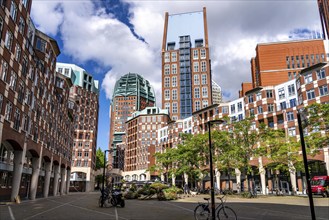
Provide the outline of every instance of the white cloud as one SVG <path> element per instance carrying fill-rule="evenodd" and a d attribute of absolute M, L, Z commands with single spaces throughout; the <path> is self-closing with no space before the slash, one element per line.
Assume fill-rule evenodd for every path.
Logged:
<path fill-rule="evenodd" d="M 289 32 L 297 28 L 318 28 L 320 23 L 316 1 L 272 1 L 192 1 L 188 2 L 184 1 L 124 1 L 130 4 L 130 14 L 129 21 L 133 26 L 135 33 L 143 38 L 145 42 L 137 39 L 128 26 L 115 18 L 114 14 L 107 14 L 105 9 L 96 8 L 91 1 L 34 1 L 32 11 L 34 21 L 40 29 L 46 33 L 54 35 L 59 31 L 63 41 L 62 53 L 72 57 L 73 61 L 81 63 L 93 60 L 99 65 L 109 69 L 101 85 L 110 99 L 115 81 L 121 76 L 129 72 L 134 72 L 143 76 L 151 82 L 156 91 L 159 105 L 161 101 L 161 51 L 165 11 L 171 14 L 202 10 L 203 6 L 207 8 L 208 29 L 212 63 L 213 79 L 221 86 L 225 94 L 229 94 L 225 99 L 233 99 L 237 97 L 242 81 L 251 81 L 250 72 L 250 58 L 255 55 L 255 48 L 258 42 L 267 42 L 288 39 Z"/>

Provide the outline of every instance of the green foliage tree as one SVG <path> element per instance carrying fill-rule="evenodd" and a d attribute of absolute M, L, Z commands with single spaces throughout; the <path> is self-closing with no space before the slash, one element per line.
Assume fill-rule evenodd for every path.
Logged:
<path fill-rule="evenodd" d="M 104 162 L 105 164 L 104 157 L 104 153 L 99 147 L 96 152 L 96 169 L 100 169 L 104 167 Z"/>

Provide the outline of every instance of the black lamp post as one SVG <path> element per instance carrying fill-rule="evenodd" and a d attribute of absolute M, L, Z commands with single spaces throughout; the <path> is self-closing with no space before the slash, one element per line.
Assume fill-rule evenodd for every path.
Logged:
<path fill-rule="evenodd" d="M 106 152 L 110 152 L 113 150 L 105 150 L 104 153 L 104 161 L 103 174 L 102 189 L 102 196 L 104 196 L 104 188 L 105 176 L 106 162 Z"/>
<path fill-rule="evenodd" d="M 302 122 L 302 117 L 304 122 L 307 120 L 305 113 L 303 110 L 299 109 L 297 112 L 298 125 L 299 129 L 301 145 L 302 149 L 303 159 L 306 177 L 307 184 L 307 188 L 310 206 L 311 212 L 312 220 L 316 220 L 315 213 L 313 199 L 311 187 L 310 182 L 310 178 L 308 166 L 306 150 L 304 138 Z"/>
<path fill-rule="evenodd" d="M 209 121 L 207 123 L 208 127 L 209 137 L 209 153 L 210 171 L 210 177 L 211 195 L 211 206 L 212 220 L 215 220 L 215 203 L 214 186 L 213 168 L 212 156 L 213 152 L 212 154 L 211 134 L 211 125 L 214 124 L 222 124 L 224 121 L 220 119 L 215 120 Z"/>

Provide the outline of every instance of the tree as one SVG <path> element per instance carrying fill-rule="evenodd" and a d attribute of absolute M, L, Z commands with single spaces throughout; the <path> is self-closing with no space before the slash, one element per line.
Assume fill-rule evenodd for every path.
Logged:
<path fill-rule="evenodd" d="M 104 162 L 105 164 L 104 157 L 104 153 L 99 147 L 96 152 L 96 169 L 100 169 L 104 167 Z"/>

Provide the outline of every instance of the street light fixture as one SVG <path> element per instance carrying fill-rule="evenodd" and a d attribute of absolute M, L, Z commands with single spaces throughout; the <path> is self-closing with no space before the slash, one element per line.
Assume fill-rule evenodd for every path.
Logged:
<path fill-rule="evenodd" d="M 303 127 L 302 123 L 306 123 L 304 124 L 307 125 L 307 120 L 306 113 L 303 109 L 299 109 L 297 112 L 298 125 L 299 129 L 301 145 L 302 149 L 303 159 L 305 171 L 306 178 L 307 184 L 307 188 L 311 212 L 312 220 L 314 220 L 316 219 L 315 214 L 314 205 L 311 187 L 310 182 L 310 178 L 308 166 L 306 150 L 304 136 L 303 131 Z"/>
<path fill-rule="evenodd" d="M 215 119 L 217 120 L 212 120 L 207 122 L 208 127 L 209 139 L 209 153 L 210 171 L 210 177 L 211 195 L 211 206 L 212 220 L 215 220 L 215 203 L 214 186 L 213 170 L 212 153 L 211 136 L 211 125 L 214 124 L 221 124 L 225 122 L 226 121 L 219 119 Z"/>

